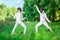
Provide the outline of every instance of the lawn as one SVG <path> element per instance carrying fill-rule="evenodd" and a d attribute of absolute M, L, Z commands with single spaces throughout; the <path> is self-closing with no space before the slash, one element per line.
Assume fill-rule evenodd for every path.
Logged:
<path fill-rule="evenodd" d="M 35 33 L 35 25 L 39 22 L 25 22 L 26 26 L 27 26 L 27 30 L 26 35 L 23 35 L 23 27 L 19 25 L 17 27 L 14 33 L 14 35 L 11 35 L 11 32 L 13 28 L 15 23 L 11 22 L 8 24 L 9 23 L 5 24 L 4 25 L 4 29 L 1 33 L 0 31 L 0 40 L 60 40 L 60 23 L 58 22 L 53 22 L 48 25 L 53 29 L 53 33 L 48 30 L 44 25 L 41 25 L 38 29 L 38 33 Z"/>

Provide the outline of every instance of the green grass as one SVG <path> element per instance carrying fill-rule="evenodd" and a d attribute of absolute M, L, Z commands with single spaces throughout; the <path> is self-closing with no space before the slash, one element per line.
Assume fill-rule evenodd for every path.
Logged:
<path fill-rule="evenodd" d="M 25 21 L 26 27 L 27 25 L 27 30 L 26 35 L 23 35 L 23 27 L 19 25 L 17 27 L 14 33 L 14 35 L 11 35 L 11 32 L 14 26 L 14 23 L 12 23 L 4 25 L 5 26 L 4 31 L 3 30 L 0 34 L 0 40 L 60 40 L 60 23 L 58 22 L 53 22 L 48 25 L 53 29 L 53 33 L 48 30 L 44 25 L 41 25 L 38 29 L 38 33 L 35 33 L 35 25 L 39 22 L 32 22 L 26 23 Z"/>

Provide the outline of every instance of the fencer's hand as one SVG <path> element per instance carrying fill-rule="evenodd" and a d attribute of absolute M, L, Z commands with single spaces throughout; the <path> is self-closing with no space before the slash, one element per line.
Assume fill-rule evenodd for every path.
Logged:
<path fill-rule="evenodd" d="M 51 23 L 51 21 L 48 22 Z"/>
<path fill-rule="evenodd" d="M 15 20 L 15 17 L 14 18 Z"/>
<path fill-rule="evenodd" d="M 50 25 L 52 22 L 49 22 Z"/>
<path fill-rule="evenodd" d="M 27 19 L 25 18 L 27 17 L 23 18 L 23 20 Z"/>
<path fill-rule="evenodd" d="M 23 18 L 26 19 L 26 18 L 27 17 Z"/>
<path fill-rule="evenodd" d="M 33 5 L 36 7 L 38 5 Z"/>

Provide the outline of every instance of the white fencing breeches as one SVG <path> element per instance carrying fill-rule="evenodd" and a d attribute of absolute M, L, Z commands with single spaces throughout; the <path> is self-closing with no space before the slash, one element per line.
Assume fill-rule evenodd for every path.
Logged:
<path fill-rule="evenodd" d="M 16 21 L 16 25 L 15 23 L 14 27 L 12 31 L 12 36 L 18 24 L 20 24 L 24 29 L 24 35 L 26 32 L 26 25 L 21 21 Z"/>
<path fill-rule="evenodd" d="M 53 30 L 48 26 L 47 22 L 40 22 L 35 26 L 36 30 L 36 34 L 38 30 L 38 27 L 42 25 L 42 24 L 46 26 L 46 28 L 50 29 L 51 32 Z"/>

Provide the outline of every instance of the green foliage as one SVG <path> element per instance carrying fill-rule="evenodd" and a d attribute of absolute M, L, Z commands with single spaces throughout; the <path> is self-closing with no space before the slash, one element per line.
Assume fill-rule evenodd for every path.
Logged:
<path fill-rule="evenodd" d="M 10 19 L 11 17 L 12 19 L 16 11 L 16 8 L 15 7 L 9 8 L 3 3 L 1 4 L 0 5 L 0 21 L 5 21 L 7 17 L 8 18 Z"/>
<path fill-rule="evenodd" d="M 24 6 L 24 10 L 23 17 L 24 17 L 28 18 L 25 20 L 32 21 L 37 21 L 38 20 L 39 22 L 39 15 L 35 7 L 33 6 L 36 5 L 39 7 L 39 10 L 42 6 L 44 8 L 47 15 L 50 20 L 55 21 L 56 21 L 60 20 L 60 16 L 56 17 L 58 16 L 56 14 L 60 15 L 60 12 L 60 11 L 59 8 L 60 10 L 60 3 L 59 5 L 60 0 L 53 0 L 55 1 L 51 0 L 24 0 L 25 2 Z M 12 20 L 15 13 L 17 9 L 15 7 L 9 8 L 3 3 L 1 4 L 0 5 L 0 22 L 2 20 L 3 21 L 8 20 L 6 19 Z M 59 9 L 59 12 L 57 11 L 56 11 L 57 9 L 58 11 Z M 55 12 L 57 12 L 59 13 L 57 13 Z M 57 20 L 57 19 L 58 19 L 59 20 Z"/>
<path fill-rule="evenodd" d="M 36 20 L 34 21 L 39 20 L 39 16 L 38 12 L 37 12 L 35 7 L 33 6 L 36 5 L 40 8 L 39 9 L 42 7 L 44 8 L 46 13 L 47 13 L 49 19 L 53 21 L 58 21 L 54 19 L 56 19 L 56 9 L 60 8 L 60 3 L 59 5 L 60 0 L 24 0 L 25 2 L 24 6 L 24 10 L 25 14 L 24 14 L 26 18 L 27 16 L 27 20 L 32 21 Z"/>
<path fill-rule="evenodd" d="M 34 0 L 25 0 L 24 8 L 25 16 L 26 18 L 27 16 L 27 20 L 32 21 L 34 20 L 35 16 L 34 5 L 34 3 L 35 5 L 37 0 L 32 1 Z M 33 19 L 33 17 L 34 17 L 34 18 Z"/>
<path fill-rule="evenodd" d="M 4 23 L 1 23 L 0 21 L 0 33 L 4 31 L 5 29 L 4 30 L 5 26 L 4 28 Z"/>
<path fill-rule="evenodd" d="M 53 33 L 50 31 L 45 26 L 42 25 L 41 27 L 38 28 L 38 33 L 35 33 L 36 31 L 35 31 L 35 26 L 38 22 L 29 22 L 29 23 L 23 22 L 29 25 L 27 25 L 27 32 L 26 32 L 26 35 L 23 35 L 23 30 L 24 30 L 23 27 L 19 25 L 17 26 L 16 30 L 15 30 L 14 35 L 11 35 L 12 29 L 13 29 L 15 23 L 13 23 L 11 22 L 11 24 L 7 25 L 4 26 L 5 28 L 4 28 L 5 30 L 3 30 L 3 32 L 0 33 L 0 40 L 60 40 L 60 27 L 59 26 L 60 26 L 60 22 L 53 22 L 51 24 L 48 25 L 53 29 Z M 5 24 L 6 24 L 6 23 Z M 3 27 L 3 26 L 2 26 Z"/>
<path fill-rule="evenodd" d="M 7 14 L 6 10 L 6 8 L 7 10 L 6 5 L 2 4 L 0 6 L 0 20 L 5 20 L 6 14 Z"/>

